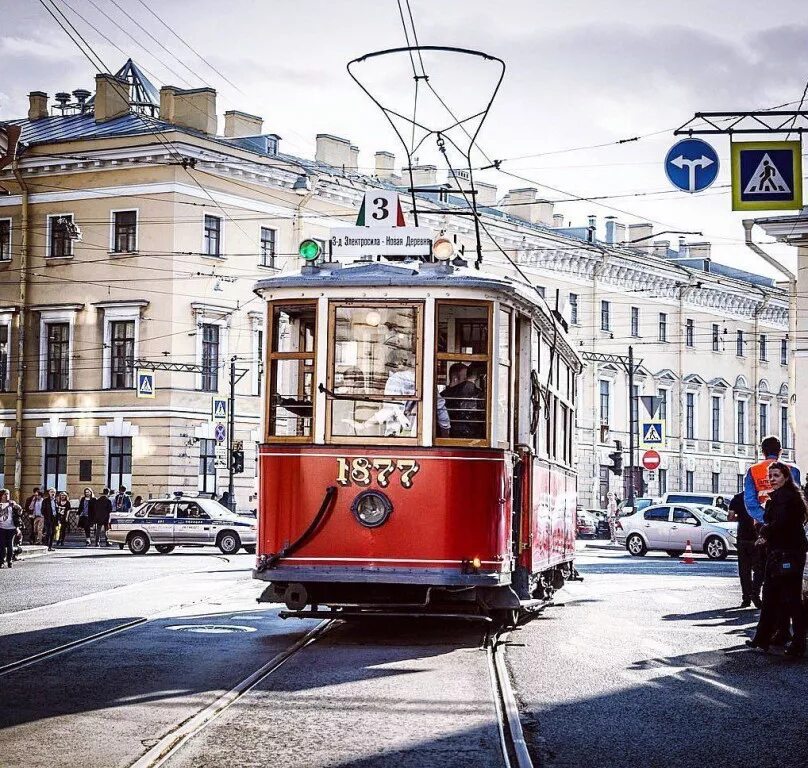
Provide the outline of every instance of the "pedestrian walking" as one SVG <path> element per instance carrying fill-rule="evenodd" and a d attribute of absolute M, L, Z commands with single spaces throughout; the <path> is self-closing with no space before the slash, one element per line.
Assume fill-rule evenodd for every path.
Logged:
<path fill-rule="evenodd" d="M 616 528 L 617 512 L 618 508 L 616 496 L 614 492 L 610 491 L 607 494 L 607 519 L 610 531 L 610 540 L 612 544 L 616 544 Z"/>
<path fill-rule="evenodd" d="M 34 487 L 30 496 L 25 499 L 23 506 L 23 522 L 22 520 L 23 534 L 26 530 L 26 517 L 27 519 L 30 544 L 34 544 L 36 535 L 34 528 L 32 503 L 38 495 L 41 500 L 42 494 L 40 487 Z"/>
<path fill-rule="evenodd" d="M 16 536 L 20 532 L 21 516 L 22 509 L 19 505 L 12 501 L 8 490 L 4 488 L 0 490 L 0 567 L 2 567 L 4 559 L 8 568 L 11 568 L 14 559 L 14 540 Z"/>
<path fill-rule="evenodd" d="M 53 541 L 56 530 L 56 526 L 57 522 L 56 517 L 57 513 L 56 508 L 56 490 L 53 488 L 48 488 L 47 495 L 43 500 L 42 508 L 44 521 L 44 535 L 49 551 L 53 551 Z"/>
<path fill-rule="evenodd" d="M 112 503 L 109 497 L 111 492 L 108 488 L 104 488 L 101 496 L 97 498 L 94 507 L 95 545 L 97 548 L 103 538 L 104 546 L 109 546 L 109 542 L 107 536 L 107 532 L 112 511 Z"/>
<path fill-rule="evenodd" d="M 96 500 L 92 489 L 88 487 L 83 490 L 83 495 L 79 501 L 78 506 L 78 518 L 79 526 L 84 530 L 85 536 L 85 546 L 91 546 L 91 521 L 95 518 L 94 509 Z"/>
<path fill-rule="evenodd" d="M 31 531 L 30 544 L 41 545 L 43 541 L 44 525 L 44 518 L 42 509 L 43 501 L 42 493 L 39 488 L 35 488 L 33 493 L 26 502 L 26 506 L 28 511 L 31 522 Z"/>
<path fill-rule="evenodd" d="M 764 570 L 765 554 L 760 546 L 755 543 L 758 538 L 755 522 L 746 510 L 744 502 L 744 493 L 740 492 L 731 498 L 728 509 L 737 524 L 737 536 L 738 570 L 742 594 L 741 608 L 746 608 L 753 604 L 757 607 L 761 607 L 760 595 L 764 577 Z"/>
<path fill-rule="evenodd" d="M 66 491 L 62 491 L 57 494 L 56 502 L 58 533 L 58 543 L 60 547 L 64 547 L 66 535 L 69 533 L 70 525 L 69 517 L 71 508 L 69 496 Z"/>
<path fill-rule="evenodd" d="M 112 507 L 116 514 L 125 514 L 131 510 L 132 506 L 131 498 L 126 494 L 127 488 L 121 484 L 112 504 Z"/>
<path fill-rule="evenodd" d="M 762 608 L 754 638 L 745 642 L 749 646 L 767 651 L 781 617 L 787 617 L 793 624 L 794 634 L 791 643 L 786 646 L 785 653 L 792 657 L 802 657 L 806 649 L 806 619 L 801 600 L 803 571 L 805 566 L 808 543 L 804 527 L 808 517 L 808 509 L 799 487 L 794 481 L 791 467 L 779 461 L 769 465 L 769 481 L 771 488 L 764 515 L 764 523 L 759 532 L 758 546 L 766 546 L 768 551 L 762 597 Z"/>

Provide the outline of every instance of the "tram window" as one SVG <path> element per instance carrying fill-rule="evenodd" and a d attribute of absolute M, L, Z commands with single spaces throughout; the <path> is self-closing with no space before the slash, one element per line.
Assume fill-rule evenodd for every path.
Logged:
<path fill-rule="evenodd" d="M 420 307 L 411 304 L 403 305 L 375 304 L 349 305 L 334 306 L 332 313 L 333 324 L 330 387 L 335 396 L 330 399 L 330 436 L 336 438 L 416 438 L 418 433 L 418 410 L 420 399 L 420 368 L 418 348 L 419 342 Z"/>
<path fill-rule="evenodd" d="M 435 436 L 437 440 L 459 440 L 483 445 L 488 435 L 490 303 L 447 302 L 437 302 L 436 310 L 435 409 Z M 510 345 L 509 337 L 505 342 Z"/>
<path fill-rule="evenodd" d="M 315 348 L 316 336 L 316 304 L 312 302 L 292 304 L 273 305 L 271 313 L 271 347 L 269 355 L 268 437 L 279 438 L 311 439 L 313 433 Z"/>
<path fill-rule="evenodd" d="M 498 315 L 499 320 L 498 329 L 498 344 L 497 367 L 498 371 L 496 412 L 497 436 L 500 447 L 508 447 L 510 440 L 509 428 L 510 424 L 511 401 L 510 382 L 511 329 L 510 325 L 511 319 L 511 312 L 500 309 Z"/>

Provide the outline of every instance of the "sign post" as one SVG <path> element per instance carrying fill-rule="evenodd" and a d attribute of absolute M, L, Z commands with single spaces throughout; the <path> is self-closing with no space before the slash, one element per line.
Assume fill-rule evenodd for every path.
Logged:
<path fill-rule="evenodd" d="M 659 468 L 661 461 L 661 456 L 656 450 L 648 450 L 643 453 L 642 460 L 643 466 L 646 470 L 653 471 Z"/>
<path fill-rule="evenodd" d="M 660 419 L 654 419 L 641 422 L 640 439 L 641 446 L 647 449 L 652 449 L 662 447 L 665 442 L 666 429 L 665 421 Z"/>

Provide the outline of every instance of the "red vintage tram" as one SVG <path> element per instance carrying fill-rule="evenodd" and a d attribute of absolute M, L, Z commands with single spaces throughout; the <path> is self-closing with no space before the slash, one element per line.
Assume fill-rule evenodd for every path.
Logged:
<path fill-rule="evenodd" d="M 268 337 L 266 438 L 259 451 L 260 500 L 256 578 L 270 582 L 261 600 L 284 603 L 296 615 L 349 615 L 377 611 L 478 616 L 516 610 L 527 600 L 544 599 L 574 573 L 576 480 L 573 468 L 575 389 L 581 363 L 568 343 L 563 323 L 532 288 L 507 278 L 445 263 L 364 262 L 347 265 L 327 263 L 261 281 L 255 290 L 267 300 Z"/>

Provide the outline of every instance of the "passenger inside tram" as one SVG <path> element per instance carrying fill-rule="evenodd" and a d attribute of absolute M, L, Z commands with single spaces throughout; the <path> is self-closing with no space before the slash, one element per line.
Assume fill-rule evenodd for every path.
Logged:
<path fill-rule="evenodd" d="M 484 439 L 486 435 L 486 395 L 485 390 L 486 364 L 473 361 L 468 367 L 461 363 L 454 363 L 449 370 L 450 383 L 439 395 L 445 402 L 445 408 L 449 421 L 449 437 L 460 439 Z M 440 428 L 440 412 L 438 424 Z M 456 383 L 450 384 L 454 379 Z"/>

